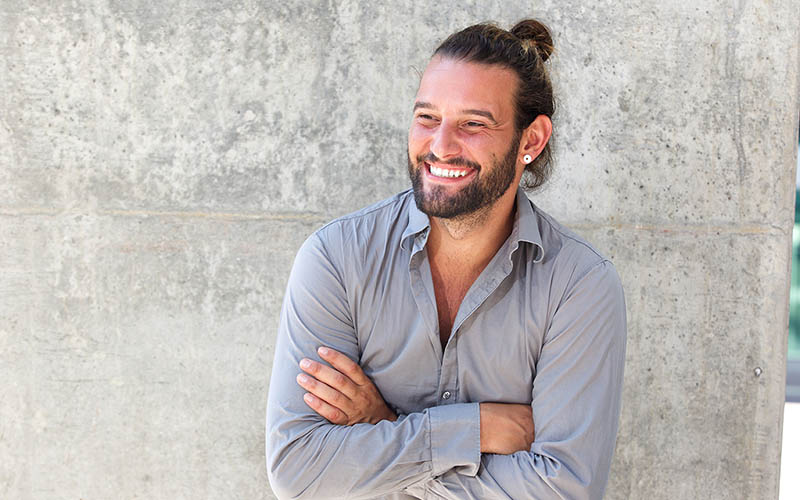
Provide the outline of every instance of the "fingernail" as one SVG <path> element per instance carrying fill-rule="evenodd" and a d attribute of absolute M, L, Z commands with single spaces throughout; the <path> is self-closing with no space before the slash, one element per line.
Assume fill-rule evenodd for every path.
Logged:
<path fill-rule="evenodd" d="M 301 368 L 308 368 L 312 365 L 311 364 L 310 360 L 303 358 L 305 359 L 301 360 L 300 365 Z"/>
<path fill-rule="evenodd" d="M 318 349 L 318 353 L 323 356 L 328 355 L 330 352 L 331 351 L 327 348 L 325 347 L 321 347 Z"/>
<path fill-rule="evenodd" d="M 307 383 L 309 379 L 308 378 L 305 374 L 299 374 L 297 378 L 299 382 L 303 383 Z"/>
<path fill-rule="evenodd" d="M 316 398 L 312 395 L 310 393 L 306 393 L 304 396 L 304 399 L 310 403 L 314 403 L 316 400 Z"/>

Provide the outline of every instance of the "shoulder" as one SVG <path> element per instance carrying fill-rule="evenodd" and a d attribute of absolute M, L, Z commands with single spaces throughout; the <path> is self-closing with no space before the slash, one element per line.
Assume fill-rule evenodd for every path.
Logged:
<path fill-rule="evenodd" d="M 408 202 L 413 200 L 411 189 L 407 189 L 390 197 L 363 208 L 351 213 L 341 216 L 329 222 L 317 231 L 323 233 L 325 233 L 346 227 L 356 225 L 369 224 L 379 224 L 383 222 L 394 221 L 402 213 L 407 214 Z"/>
<path fill-rule="evenodd" d="M 601 289 L 618 288 L 621 294 L 620 279 L 612 262 L 595 247 L 584 238 L 560 223 L 534 204 L 533 205 L 542 242 L 543 256 L 541 264 L 550 276 L 552 290 L 562 297 L 569 294 L 576 286 L 590 284 Z"/>
<path fill-rule="evenodd" d="M 326 253 L 333 259 L 347 258 L 366 250 L 373 250 L 394 240 L 399 244 L 402 235 L 408 223 L 409 209 L 409 204 L 413 202 L 413 194 L 409 189 L 356 211 L 339 217 L 327 223 L 312 234 L 307 241 L 324 248 Z"/>
<path fill-rule="evenodd" d="M 352 213 L 334 219 L 312 233 L 300 247 L 295 257 L 290 278 L 290 283 L 297 281 L 315 283 L 318 287 L 324 282 L 337 283 L 345 287 L 352 277 L 360 276 L 365 267 L 372 264 L 371 260 L 380 260 L 386 257 L 386 251 L 392 251 L 391 241 L 396 238 L 399 248 L 400 236 L 407 225 L 408 213 L 409 191 L 404 191 Z M 413 194 L 409 202 L 413 203 Z"/>
<path fill-rule="evenodd" d="M 560 223 L 539 207 L 532 203 L 542 243 L 544 254 L 543 261 L 557 262 L 563 265 L 564 261 L 573 262 L 577 264 L 590 267 L 608 259 L 590 243 L 584 238 Z"/>

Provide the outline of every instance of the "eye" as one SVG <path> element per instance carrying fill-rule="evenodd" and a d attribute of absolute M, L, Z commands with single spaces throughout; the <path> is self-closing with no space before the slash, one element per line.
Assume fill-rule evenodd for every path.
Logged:
<path fill-rule="evenodd" d="M 475 121 L 469 121 L 464 124 L 468 128 L 476 129 L 477 128 L 483 128 L 485 125 L 483 123 Z"/>
<path fill-rule="evenodd" d="M 437 120 L 434 116 L 427 114 L 418 114 L 415 118 L 417 122 L 424 126 L 431 126 L 436 124 Z"/>

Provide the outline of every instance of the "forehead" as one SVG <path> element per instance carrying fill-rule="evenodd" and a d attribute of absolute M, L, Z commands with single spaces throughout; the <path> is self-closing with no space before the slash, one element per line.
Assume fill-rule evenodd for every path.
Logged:
<path fill-rule="evenodd" d="M 416 102 L 426 102 L 443 111 L 454 109 L 488 109 L 498 116 L 512 116 L 514 107 L 513 98 L 518 83 L 516 74 L 511 69 L 500 66 L 469 62 L 436 56 L 429 62 L 422 77 L 416 98 Z"/>

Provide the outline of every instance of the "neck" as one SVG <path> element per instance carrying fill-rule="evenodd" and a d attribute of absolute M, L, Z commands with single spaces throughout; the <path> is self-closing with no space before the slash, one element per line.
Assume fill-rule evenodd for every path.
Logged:
<path fill-rule="evenodd" d="M 502 196 L 496 203 L 472 213 L 446 219 L 431 217 L 431 232 L 428 239 L 427 247 L 430 259 L 436 259 L 443 256 L 449 258 L 456 257 L 464 264 L 470 266 L 485 266 L 509 236 L 513 227 L 514 214 L 516 205 L 516 190 L 513 190 L 513 196 Z"/>

